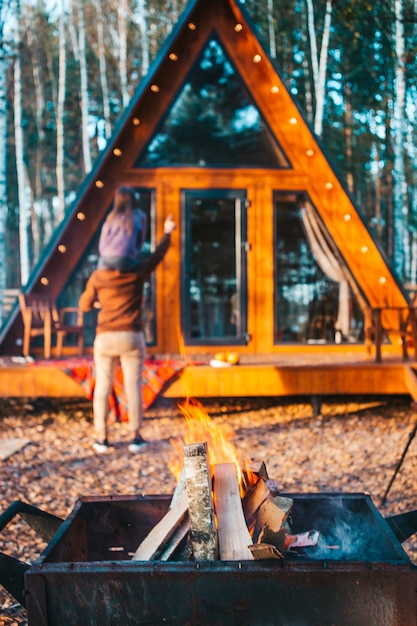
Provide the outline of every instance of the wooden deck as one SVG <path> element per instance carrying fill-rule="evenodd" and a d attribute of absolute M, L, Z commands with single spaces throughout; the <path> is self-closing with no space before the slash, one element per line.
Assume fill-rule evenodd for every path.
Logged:
<path fill-rule="evenodd" d="M 301 353 L 297 350 L 273 355 L 242 356 L 239 365 L 222 368 L 213 368 L 209 364 L 187 365 L 178 377 L 168 384 L 162 395 L 171 398 L 193 397 L 197 398 L 218 397 L 294 396 L 397 395 L 409 394 L 417 402 L 417 362 L 413 360 L 404 362 L 398 354 L 385 354 L 382 363 L 378 363 L 364 351 L 339 352 L 328 350 Z M 0 397 L 84 397 L 83 388 L 60 369 L 52 365 L 33 365 L 18 362 L 5 356 L 0 361 Z"/>

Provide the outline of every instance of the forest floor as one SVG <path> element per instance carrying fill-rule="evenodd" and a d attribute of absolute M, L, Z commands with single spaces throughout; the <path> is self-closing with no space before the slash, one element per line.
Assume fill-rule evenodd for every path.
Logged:
<path fill-rule="evenodd" d="M 383 517 L 417 509 L 417 437 L 410 440 L 417 418 L 417 412 L 411 408 L 409 397 L 377 398 L 329 399 L 323 403 L 320 416 L 314 416 L 310 403 L 292 399 L 212 399 L 202 404 L 220 430 L 227 432 L 242 457 L 264 460 L 270 477 L 277 482 L 281 491 L 291 493 L 343 492 L 369 493 Z M 0 461 L 0 514 L 14 501 L 20 499 L 64 519 L 71 513 L 79 495 L 172 494 L 177 481 L 169 467 L 179 458 L 171 440 L 184 434 L 185 420 L 176 401 L 160 398 L 146 413 L 142 435 L 149 442 L 144 450 L 134 454 L 128 451 L 129 435 L 126 423 L 113 423 L 110 428 L 110 452 L 99 456 L 93 449 L 92 404 L 86 400 L 3 400 L 0 405 L 0 439 L 23 438 L 29 441 L 20 450 Z M 0 551 L 27 563 L 32 564 L 46 546 L 19 516 L 0 533 Z M 0 586 L 0 625 L 27 625 L 26 610 Z M 413 536 L 402 544 L 412 563 L 417 564 L 417 536 Z M 383 507 L 381 502 L 408 442 L 409 447 Z"/>

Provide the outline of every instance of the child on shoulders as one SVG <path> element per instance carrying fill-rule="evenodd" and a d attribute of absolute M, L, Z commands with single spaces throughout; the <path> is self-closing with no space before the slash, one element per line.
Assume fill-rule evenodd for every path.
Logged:
<path fill-rule="evenodd" d="M 98 248 L 99 252 L 98 269 L 116 269 L 123 272 L 134 271 L 138 264 L 138 257 L 146 237 L 147 215 L 139 208 L 133 188 L 122 186 L 115 191 L 113 207 L 106 218 L 101 231 Z"/>

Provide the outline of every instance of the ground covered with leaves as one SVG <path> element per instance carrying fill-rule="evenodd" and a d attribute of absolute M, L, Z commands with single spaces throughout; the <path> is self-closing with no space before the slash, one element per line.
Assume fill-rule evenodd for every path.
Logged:
<path fill-rule="evenodd" d="M 314 415 L 311 404 L 306 400 L 268 398 L 258 399 L 212 399 L 203 401 L 203 406 L 219 428 L 228 433 L 242 457 L 264 460 L 270 477 L 277 482 L 283 493 L 368 492 L 384 517 L 417 509 L 417 440 L 414 436 L 417 412 L 411 408 L 409 396 L 392 398 L 354 398 L 343 402 L 338 398 L 329 398 L 322 405 L 320 415 Z M 172 462 L 178 461 L 178 454 L 170 440 L 184 433 L 185 421 L 177 402 L 161 398 L 146 412 L 143 435 L 149 442 L 145 449 L 135 454 L 128 452 L 129 435 L 126 423 L 113 423 L 110 428 L 110 451 L 102 456 L 93 451 L 92 404 L 86 400 L 3 400 L 0 406 L 0 441 L 9 438 L 24 438 L 29 441 L 19 450 L 0 462 L 0 514 L 15 500 L 21 500 L 65 519 L 71 512 L 79 496 L 146 494 L 172 494 L 177 481 L 170 469 Z M 0 551 L 31 565 L 47 545 L 17 516 L 0 534 Z M 26 611 L 0 585 L 0 625 L 27 624 Z M 417 564 L 417 539 L 415 535 L 402 545 L 413 562 Z M 396 470 L 397 474 L 383 506 L 383 497 Z M 406 454 L 398 470 L 398 465 L 405 450 Z"/>

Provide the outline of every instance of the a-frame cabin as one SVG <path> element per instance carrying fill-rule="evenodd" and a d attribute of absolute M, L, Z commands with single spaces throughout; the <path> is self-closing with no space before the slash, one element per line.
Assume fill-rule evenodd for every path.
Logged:
<path fill-rule="evenodd" d="M 313 349 L 364 349 L 363 322 L 367 307 L 407 306 L 407 297 L 305 118 L 259 41 L 241 5 L 236 0 L 191 0 L 147 75 L 140 84 L 112 139 L 85 181 L 71 210 L 29 279 L 26 291 L 54 295 L 62 304 L 75 304 L 97 259 L 97 236 L 118 185 L 130 185 L 137 189 L 141 205 L 149 214 L 148 252 L 161 235 L 164 217 L 171 212 L 178 224 L 169 253 L 146 289 L 148 353 L 200 355 L 231 348 L 243 356 L 306 352 Z M 18 354 L 21 334 L 21 311 L 14 309 L 0 336 L 1 354 Z M 93 327 L 86 341 L 91 347 L 94 334 Z"/>

